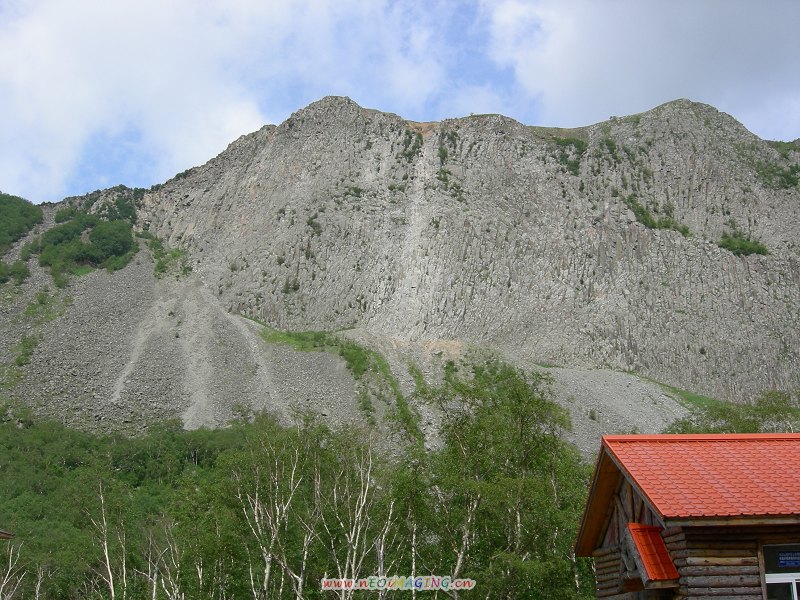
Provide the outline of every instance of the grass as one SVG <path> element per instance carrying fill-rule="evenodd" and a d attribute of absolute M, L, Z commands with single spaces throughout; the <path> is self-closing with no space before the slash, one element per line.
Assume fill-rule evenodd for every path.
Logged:
<path fill-rule="evenodd" d="M 688 409 L 694 408 L 704 410 L 721 408 L 729 403 L 710 397 L 702 395 L 648 379 L 662 388 L 678 400 L 681 405 Z"/>
<path fill-rule="evenodd" d="M 601 145 L 605 148 L 614 163 L 619 163 L 620 159 L 616 142 L 612 139 L 607 137 L 601 141 Z"/>
<path fill-rule="evenodd" d="M 753 240 L 745 236 L 740 231 L 735 231 L 731 234 L 723 233 L 722 239 L 718 242 L 718 246 L 731 252 L 737 256 L 746 256 L 752 254 L 768 255 L 769 252 L 766 246 L 757 240 Z"/>
<path fill-rule="evenodd" d="M 260 336 L 269 343 L 288 345 L 298 351 L 328 351 L 336 353 L 343 359 L 355 380 L 360 380 L 371 367 L 378 362 L 377 357 L 383 358 L 375 352 L 367 349 L 349 340 L 343 339 L 332 333 L 323 331 L 289 332 L 281 331 L 264 326 Z M 385 368 L 388 370 L 388 363 Z"/>
<path fill-rule="evenodd" d="M 93 267 L 86 265 L 81 265 L 77 264 L 70 267 L 69 272 L 73 275 L 78 276 L 82 276 L 91 273 L 95 270 Z"/>
<path fill-rule="evenodd" d="M 69 297 L 62 299 L 55 295 L 51 296 L 47 289 L 37 292 L 36 299 L 28 304 L 23 314 L 35 324 L 41 324 L 52 321 L 62 315 L 67 307 L 72 303 L 72 299 Z"/>
<path fill-rule="evenodd" d="M 155 263 L 154 268 L 155 277 L 160 278 L 172 270 L 177 270 L 179 275 L 186 275 L 192 270 L 187 260 L 186 250 L 178 248 L 169 249 L 165 247 L 162 241 L 148 232 L 140 232 L 137 236 L 148 240 L 147 244 L 152 254 Z"/>
<path fill-rule="evenodd" d="M 16 285 L 20 285 L 26 279 L 30 276 L 30 272 L 26 264 L 22 260 L 18 260 L 9 265 L 0 261 L 0 285 L 12 279 Z"/>
<path fill-rule="evenodd" d="M 414 439 L 418 441 L 423 438 L 419 425 L 419 418 L 413 411 L 402 393 L 399 382 L 392 372 L 388 363 L 383 355 L 377 352 L 331 332 L 319 331 L 294 332 L 277 330 L 260 323 L 262 327 L 261 336 L 267 343 L 287 345 L 298 351 L 306 352 L 313 351 L 322 351 L 336 354 L 344 360 L 354 379 L 359 383 L 367 373 L 372 373 L 388 387 L 395 400 L 394 412 L 389 416 L 396 422 Z M 368 392 L 362 388 L 358 399 L 360 408 L 366 413 L 368 421 L 374 410 Z"/>
<path fill-rule="evenodd" d="M 793 394 L 776 391 L 765 391 L 754 402 L 740 403 L 728 402 L 693 393 L 663 384 L 658 384 L 666 391 L 672 394 L 689 411 L 689 415 L 674 422 L 667 428 L 666 433 L 746 433 L 796 431 L 800 423 L 800 407 L 797 393 Z"/>
<path fill-rule="evenodd" d="M 648 228 L 653 229 L 659 229 L 674 230 L 679 232 L 685 237 L 690 236 L 690 231 L 687 226 L 676 221 L 672 216 L 668 215 L 658 218 L 653 215 L 649 208 L 641 204 L 634 193 L 628 196 L 623 198 L 624 203 L 632 210 L 637 220 Z"/>
<path fill-rule="evenodd" d="M 5 390 L 11 390 L 17 386 L 22 377 L 22 370 L 16 365 L 11 365 L 3 363 L 0 363 L 0 389 Z"/>
<path fill-rule="evenodd" d="M 407 162 L 411 162 L 420 152 L 422 147 L 423 139 L 420 133 L 414 133 L 410 130 L 406 130 L 404 135 L 403 144 L 403 149 L 400 154 Z"/>
<path fill-rule="evenodd" d="M 554 363 L 546 362 L 538 362 L 534 364 L 539 367 L 547 369 L 560 368 L 562 367 L 562 365 Z"/>
<path fill-rule="evenodd" d="M 568 172 L 575 176 L 579 175 L 579 167 L 581 158 L 588 148 L 588 143 L 581 139 L 568 137 L 566 138 L 556 138 L 554 141 L 559 151 L 557 157 L 558 162 L 567 169 Z"/>
<path fill-rule="evenodd" d="M 776 141 L 768 141 L 767 143 L 777 151 L 784 160 L 789 160 L 792 153 L 800 153 L 800 145 L 794 142 Z"/>
<path fill-rule="evenodd" d="M 311 217 L 308 218 L 306 222 L 308 226 L 312 229 L 313 235 L 320 236 L 322 232 L 322 227 L 316 219 L 319 216 L 318 213 L 314 213 Z M 361 188 L 349 188 L 352 189 L 358 189 L 359 191 L 357 197 L 361 196 Z"/>
<path fill-rule="evenodd" d="M 14 361 L 16 366 L 20 367 L 29 364 L 32 355 L 40 340 L 38 335 L 24 337 L 15 347 L 16 356 Z"/>
<path fill-rule="evenodd" d="M 415 385 L 415 393 L 423 393 L 428 387 L 426 383 L 422 372 L 416 364 L 410 363 L 408 369 L 409 373 L 414 381 Z"/>
<path fill-rule="evenodd" d="M 788 189 L 797 187 L 800 182 L 800 165 L 792 165 L 788 167 L 783 167 L 777 164 L 762 162 L 757 162 L 755 166 L 756 173 L 759 179 L 767 186 L 777 189 Z"/>
<path fill-rule="evenodd" d="M 50 268 L 55 285 L 62 288 L 67 285 L 70 274 L 83 275 L 96 268 L 104 268 L 111 272 L 124 268 L 139 249 L 132 235 L 131 223 L 127 220 L 102 220 L 97 215 L 62 209 L 59 213 L 64 221 L 36 237 L 23 247 L 23 254 L 26 259 L 33 254 L 39 254 L 39 264 Z M 132 217 L 127 212 L 125 219 L 131 218 L 135 219 L 135 208 Z M 115 206 L 112 216 L 120 216 Z M 84 242 L 87 231 L 89 243 Z"/>
<path fill-rule="evenodd" d="M 21 238 L 37 224 L 42 222 L 43 218 L 42 209 L 21 198 L 0 192 L 0 255 L 5 253 L 11 246 L 15 242 Z"/>

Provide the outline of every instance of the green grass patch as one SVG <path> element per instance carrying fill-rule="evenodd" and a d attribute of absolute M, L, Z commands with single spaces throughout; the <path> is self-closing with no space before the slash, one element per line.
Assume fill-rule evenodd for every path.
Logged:
<path fill-rule="evenodd" d="M 776 189 L 788 189 L 797 187 L 800 182 L 800 165 L 791 165 L 786 167 L 772 163 L 760 162 L 756 162 L 755 167 L 756 173 L 760 181 L 767 186 Z"/>
<path fill-rule="evenodd" d="M 792 153 L 800 153 L 800 145 L 796 142 L 774 141 L 767 141 L 768 145 L 777 150 L 781 157 L 785 160 L 790 160 Z"/>
<path fill-rule="evenodd" d="M 68 221 L 78 216 L 79 212 L 76 208 L 71 206 L 67 206 L 60 209 L 55 212 L 54 219 L 55 223 L 60 224 Z"/>
<path fill-rule="evenodd" d="M 753 254 L 768 255 L 769 252 L 766 246 L 759 241 L 748 238 L 738 231 L 735 231 L 731 234 L 723 233 L 722 239 L 718 242 L 718 246 L 731 252 L 737 256 L 745 256 Z"/>
<path fill-rule="evenodd" d="M 143 232 L 136 235 L 148 240 L 147 245 L 151 251 L 154 261 L 154 274 L 158 279 L 169 273 L 174 272 L 178 275 L 186 275 L 192 271 L 191 267 L 188 262 L 186 251 L 179 248 L 168 249 L 161 240 L 146 232 Z"/>
<path fill-rule="evenodd" d="M 64 287 L 67 283 L 69 274 L 83 274 L 96 268 L 104 268 L 110 271 L 120 270 L 127 265 L 138 250 L 138 246 L 134 240 L 130 223 L 120 220 L 105 221 L 96 216 L 77 212 L 71 219 L 55 226 L 33 240 L 24 249 L 27 255 L 38 254 L 40 265 L 50 267 L 51 274 L 57 287 Z M 84 241 L 88 236 L 88 243 Z"/>
<path fill-rule="evenodd" d="M 30 271 L 26 264 L 20 259 L 9 265 L 0 261 L 0 285 L 12 279 L 16 285 L 20 285 L 26 279 L 30 276 Z"/>
<path fill-rule="evenodd" d="M 387 386 L 395 401 L 394 411 L 389 416 L 410 436 L 416 440 L 422 440 L 422 434 L 419 428 L 419 418 L 411 408 L 403 394 L 398 380 L 392 372 L 388 363 L 382 354 L 330 332 L 318 331 L 294 332 L 276 330 L 260 323 L 262 327 L 261 336 L 267 343 L 288 345 L 298 351 L 321 351 L 334 353 L 342 358 L 356 381 L 358 382 L 368 373 L 372 373 Z"/>
<path fill-rule="evenodd" d="M 322 232 L 322 227 L 316 219 L 317 219 L 319 215 L 316 211 L 314 214 L 307 219 L 306 224 L 312 229 L 313 235 L 320 236 Z M 352 194 L 357 197 L 361 197 L 362 188 L 348 188 L 349 191 L 354 189 L 358 190 L 358 194 Z"/>
<path fill-rule="evenodd" d="M 538 363 L 533 363 L 538 367 L 546 369 L 561 368 L 562 366 L 563 365 L 553 363 L 545 362 L 536 362 Z"/>
<path fill-rule="evenodd" d="M 16 356 L 14 361 L 16 366 L 23 366 L 29 364 L 32 355 L 40 340 L 40 336 L 36 335 L 22 337 L 22 339 L 15 347 Z"/>
<path fill-rule="evenodd" d="M 797 392 L 793 394 L 772 390 L 763 392 L 755 401 L 746 403 L 734 403 L 695 393 L 642 377 L 660 386 L 690 412 L 687 416 L 673 422 L 664 432 L 669 433 L 748 433 L 797 431 L 800 427 L 800 396 Z"/>
<path fill-rule="evenodd" d="M 79 265 L 77 264 L 70 267 L 69 270 L 70 274 L 74 275 L 79 277 L 91 273 L 96 269 L 88 265 Z"/>
<path fill-rule="evenodd" d="M 579 174 L 580 161 L 588 147 L 588 143 L 580 138 L 556 138 L 553 140 L 558 150 L 557 159 L 560 164 L 565 167 L 568 172 L 575 176 Z"/>
<path fill-rule="evenodd" d="M 702 395 L 648 379 L 650 381 L 657 384 L 674 397 L 687 409 L 716 409 L 728 403 L 711 397 Z"/>
<path fill-rule="evenodd" d="M 54 295 L 50 295 L 49 290 L 41 290 L 36 294 L 36 299 L 27 305 L 23 314 L 35 324 L 42 324 L 53 320 L 64 314 L 65 308 L 71 304 L 72 299 L 68 297 L 62 299 Z"/>
<path fill-rule="evenodd" d="M 406 129 L 403 140 L 403 148 L 400 154 L 407 162 L 411 162 L 420 152 L 422 147 L 423 139 L 421 133 L 415 133 Z"/>
<path fill-rule="evenodd" d="M 10 390 L 16 388 L 22 377 L 22 371 L 16 364 L 10 364 L 0 363 L 0 389 L 5 390 Z"/>
<path fill-rule="evenodd" d="M 638 200 L 637 195 L 632 193 L 628 196 L 623 198 L 624 203 L 630 208 L 637 220 L 648 228 L 653 229 L 659 229 L 674 230 L 680 232 L 684 237 L 688 237 L 690 233 L 689 227 L 676 221 L 671 215 L 666 215 L 662 217 L 656 217 L 647 206 L 642 205 Z"/>
<path fill-rule="evenodd" d="M 344 339 L 332 333 L 323 331 L 289 332 L 281 331 L 264 326 L 260 336 L 269 343 L 289 345 L 298 351 L 328 351 L 338 354 L 344 361 L 356 380 L 360 380 L 367 371 L 372 370 L 386 376 L 391 374 L 388 365 L 381 355 L 349 340 Z"/>
<path fill-rule="evenodd" d="M 0 255 L 4 254 L 11 246 L 15 242 L 24 236 L 37 224 L 43 222 L 43 213 L 41 208 L 19 197 L 0 192 Z"/>
<path fill-rule="evenodd" d="M 613 139 L 606 137 L 601 142 L 601 148 L 604 148 L 611 158 L 614 163 L 620 163 L 620 157 L 618 152 L 618 148 L 616 143 Z"/>
<path fill-rule="evenodd" d="M 415 393 L 424 393 L 428 388 L 427 383 L 426 383 L 422 372 L 416 364 L 410 363 L 408 367 L 409 373 L 414 381 L 415 387 Z"/>

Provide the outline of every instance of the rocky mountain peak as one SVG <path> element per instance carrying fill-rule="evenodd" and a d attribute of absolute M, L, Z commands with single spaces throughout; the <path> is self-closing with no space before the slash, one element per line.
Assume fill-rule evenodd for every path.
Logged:
<path fill-rule="evenodd" d="M 144 198 L 141 214 L 155 233 L 187 251 L 196 269 L 228 308 L 288 329 L 330 329 L 356 327 L 409 340 L 458 339 L 519 354 L 526 361 L 634 370 L 673 384 L 726 398 L 748 398 L 768 387 L 798 386 L 800 287 L 798 189 L 791 176 L 800 155 L 780 152 L 717 109 L 681 98 L 647 112 L 574 129 L 531 127 L 499 115 L 479 115 L 433 123 L 410 123 L 395 115 L 364 109 L 348 98 L 326 97 L 293 114 L 285 123 L 265 131 L 244 150 L 224 153 L 188 178 L 175 181 Z M 718 245 L 725 235 L 762 242 L 770 255 L 737 255 Z"/>

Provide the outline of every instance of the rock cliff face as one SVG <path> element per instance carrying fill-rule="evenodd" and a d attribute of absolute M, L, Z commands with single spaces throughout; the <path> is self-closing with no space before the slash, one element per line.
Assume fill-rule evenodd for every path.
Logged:
<path fill-rule="evenodd" d="M 669 384 L 726 399 L 745 400 L 768 388 L 800 388 L 800 190 L 796 184 L 800 146 L 762 141 L 726 114 L 682 99 L 638 115 L 571 130 L 530 127 L 498 115 L 484 115 L 432 123 L 411 123 L 397 116 L 364 109 L 347 99 L 328 97 L 294 114 L 285 122 L 242 137 L 209 163 L 185 172 L 143 196 L 139 224 L 189 253 L 194 270 L 226 308 L 287 329 L 334 329 L 356 327 L 371 334 L 416 343 L 445 339 L 492 347 L 518 362 L 636 371 Z M 761 240 L 770 255 L 737 256 L 717 245 L 724 233 Z"/>

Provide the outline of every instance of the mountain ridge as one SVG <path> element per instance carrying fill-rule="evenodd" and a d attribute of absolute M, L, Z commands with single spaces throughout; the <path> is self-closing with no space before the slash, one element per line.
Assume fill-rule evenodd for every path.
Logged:
<path fill-rule="evenodd" d="M 8 396 L 73 426 L 136 431 L 159 419 L 180 417 L 186 426 L 222 425 L 240 411 L 269 410 L 285 421 L 299 410 L 316 410 L 341 423 L 361 414 L 359 390 L 366 390 L 378 416 L 393 408 L 379 381 L 355 382 L 341 358 L 325 353 L 300 353 L 262 340 L 257 326 L 237 313 L 282 330 L 325 330 L 383 354 L 404 395 L 412 398 L 415 384 L 408 365 L 418 365 L 426 380 L 436 381 L 449 359 L 457 363 L 475 350 L 493 352 L 524 370 L 547 368 L 556 378 L 555 393 L 572 414 L 576 441 L 588 457 L 600 432 L 658 431 L 686 412 L 667 391 L 634 375 L 722 399 L 747 402 L 768 389 L 800 389 L 800 265 L 798 188 L 791 177 L 800 166 L 800 152 L 788 144 L 760 140 L 729 116 L 705 105 L 679 99 L 646 112 L 573 129 L 532 127 L 499 115 L 479 115 L 420 124 L 360 106 L 346 98 L 326 96 L 282 122 L 239 137 L 220 155 L 148 190 L 108 189 L 46 206 L 46 222 L 10 250 L 15 259 L 26 240 L 53 226 L 54 213 L 65 205 L 100 214 L 120 197 L 137 205 L 136 229 L 177 252 L 184 267 L 157 275 L 159 258 L 144 239 L 133 264 L 113 274 L 95 272 L 73 280 L 63 292 L 53 290 L 47 272 L 31 262 L 31 280 L 16 291 L 4 290 L 0 362 L 13 360 L 14 346 L 24 335 L 41 340 Z M 38 325 L 24 314 L 48 288 L 45 298 L 62 316 Z M 435 437 L 437 416 L 416 404 L 426 435 Z M 746 254 L 746 243 L 762 244 L 770 254 Z"/>
<path fill-rule="evenodd" d="M 532 233 L 568 226 L 550 242 L 574 248 L 557 253 L 542 268 L 569 259 L 581 263 L 554 270 L 572 279 L 558 290 L 562 299 L 603 298 L 590 276 L 599 267 L 613 272 L 618 261 L 656 260 L 642 275 L 652 278 L 664 272 L 691 269 L 691 262 L 701 261 L 703 274 L 717 265 L 735 282 L 758 278 L 758 288 L 769 285 L 766 264 L 778 260 L 787 280 L 786 297 L 797 297 L 796 206 L 778 205 L 778 198 L 796 198 L 797 189 L 773 189 L 763 184 L 751 163 L 781 160 L 780 154 L 729 116 L 708 106 L 681 99 L 644 113 L 571 130 L 566 138 L 551 135 L 554 130 L 523 125 L 506 117 L 491 114 L 417 125 L 394 115 L 362 108 L 350 99 L 327 97 L 300 110 L 278 126 L 263 128 L 181 180 L 171 180 L 176 191 L 160 190 L 144 198 L 143 218 L 156 234 L 188 249 L 201 273 L 231 308 L 287 328 L 320 328 L 371 325 L 416 337 L 460 337 L 468 330 L 484 329 L 469 340 L 478 343 L 508 333 L 482 318 L 481 328 L 463 326 L 452 310 L 434 306 L 448 294 L 424 278 L 435 267 L 437 285 L 449 285 L 461 262 L 438 240 L 445 231 L 456 236 L 462 254 L 525 252 L 523 244 L 545 253 L 548 249 L 531 242 Z M 620 326 L 612 337 L 602 327 L 593 339 L 615 337 L 614 357 L 599 359 L 564 351 L 576 343 L 546 344 L 535 358 L 550 362 L 640 370 L 685 388 L 708 379 L 702 368 L 688 377 L 672 377 L 668 369 L 651 369 L 655 353 L 643 364 L 635 360 L 634 341 Z M 361 255 L 361 262 L 335 257 L 345 267 L 362 274 L 346 281 L 323 276 L 325 264 L 315 264 L 316 254 L 335 252 L 326 232 L 316 233 L 313 224 L 329 220 L 339 244 L 353 235 L 359 246 L 348 246 L 347 253 Z M 642 226 L 625 197 L 663 209 L 669 202 L 674 220 L 688 228 L 692 236 Z M 734 257 L 716 245 L 723 233 L 738 230 L 765 243 L 771 257 Z M 257 262 L 270 283 L 247 286 L 228 273 Z M 492 265 L 472 260 L 466 291 L 450 299 L 466 317 L 462 299 L 479 281 L 475 268 L 486 270 Z M 242 221 L 228 228 L 221 239 L 213 219 L 232 211 Z M 749 306 L 748 293 L 727 281 L 712 285 L 740 297 L 732 303 Z M 738 395 L 742 388 L 717 384 L 702 390 L 728 399 Z M 318 298 L 347 295 L 351 286 L 358 289 L 345 305 L 319 306 Z M 795 385 L 795 377 L 773 372 L 758 385 Z M 504 283 L 514 288 L 514 270 L 526 261 L 504 261 Z M 499 300 L 526 303 L 518 294 L 512 301 L 495 280 L 487 288 Z M 580 245 L 576 234 L 596 238 L 580 259 L 573 253 Z M 713 338 L 689 344 L 695 354 L 715 346 Z M 667 265 L 661 263 L 676 253 L 691 252 L 686 261 Z M 260 243 L 258 232 L 283 236 L 272 245 Z M 587 148 L 559 145 L 559 140 L 579 140 L 582 134 Z M 352 220 L 330 218 L 318 210 L 348 213 Z M 624 304 L 633 283 L 614 294 Z M 269 265 L 262 255 L 285 258 L 281 265 Z M 247 190 L 237 191 L 229 182 L 235 174 Z M 437 328 L 424 323 L 431 316 L 447 321 Z M 205 248 L 213 238 L 216 255 L 210 260 Z M 428 245 L 428 261 L 418 255 L 419 244 Z M 258 294 L 270 296 L 269 309 L 258 302 Z M 758 391 L 751 384 L 741 390 L 749 398 Z M 281 293 L 297 284 L 308 292 Z M 348 305 L 370 299 L 359 311 Z M 536 325 L 552 328 L 558 317 Z M 578 161 L 578 176 L 566 171 Z M 247 167 L 236 161 L 249 152 Z M 797 339 L 789 345 L 796 359 Z M 382 227 L 387 237 L 371 235 Z M 394 301 L 394 311 L 381 308 Z M 749 320 L 741 309 L 740 322 Z M 449 253 L 449 265 L 440 262 Z"/>

